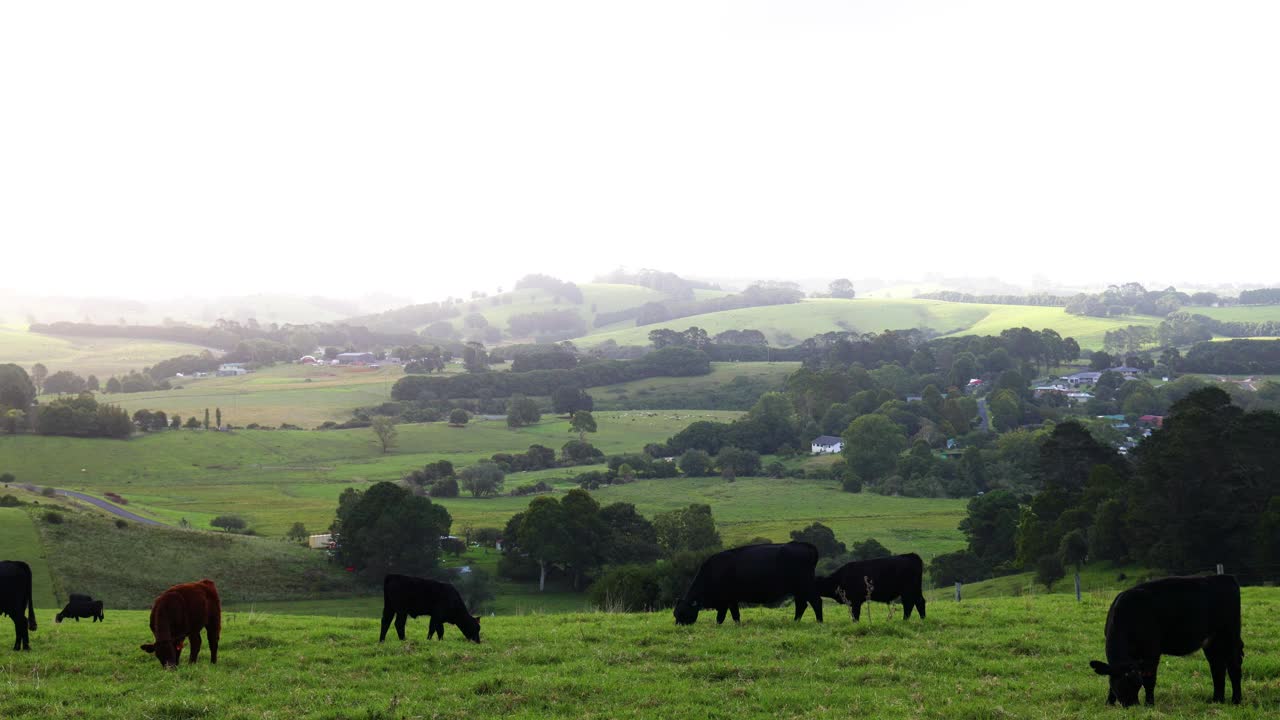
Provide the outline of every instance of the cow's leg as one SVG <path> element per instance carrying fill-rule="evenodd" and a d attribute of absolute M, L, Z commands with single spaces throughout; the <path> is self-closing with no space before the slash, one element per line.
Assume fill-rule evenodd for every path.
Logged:
<path fill-rule="evenodd" d="M 857 622 L 860 621 L 860 613 L 862 605 L 862 600 L 851 600 L 850 609 L 853 621 Z"/>
<path fill-rule="evenodd" d="M 17 651 L 23 649 L 23 642 L 26 637 L 27 629 L 25 619 L 19 613 L 13 616 L 15 629 L 15 642 L 13 650 Z"/>
<path fill-rule="evenodd" d="M 1149 706 L 1155 706 L 1154 693 L 1156 682 L 1156 669 L 1158 666 L 1158 658 L 1156 662 L 1151 665 L 1152 669 L 1149 674 L 1144 673 L 1141 677 L 1141 682 L 1144 689 L 1145 697 L 1145 704 Z"/>
<path fill-rule="evenodd" d="M 810 597 L 809 602 L 813 609 L 817 622 L 822 623 L 823 621 L 823 617 L 822 598 L 815 590 Z"/>
<path fill-rule="evenodd" d="M 1106 701 L 1108 705 L 1115 705 L 1117 701 L 1116 695 L 1115 695 L 1114 691 L 1109 690 L 1108 692 L 1107 701 Z"/>
<path fill-rule="evenodd" d="M 734 603 L 729 606 L 729 610 L 731 614 L 733 620 L 736 624 L 740 624 L 741 621 L 740 616 L 740 611 L 739 607 L 737 603 Z"/>
<path fill-rule="evenodd" d="M 381 643 L 385 641 L 385 637 L 390 627 L 395 614 L 389 607 L 384 606 L 381 621 L 381 625 L 379 641 Z"/>
<path fill-rule="evenodd" d="M 916 601 L 916 606 L 919 616 L 922 620 L 926 618 L 926 604 L 924 596 L 922 594 L 917 596 Z"/>
<path fill-rule="evenodd" d="M 395 626 L 398 637 L 403 642 L 406 638 L 406 625 L 408 617 L 407 611 L 401 611 L 396 614 L 395 621 Z"/>
<path fill-rule="evenodd" d="M 722 624 L 724 621 L 727 613 L 729 609 L 728 606 L 722 606 L 717 609 L 717 615 L 716 620 L 717 624 Z"/>
<path fill-rule="evenodd" d="M 443 640 L 443 621 L 437 619 L 432 617 L 429 624 L 428 639 L 429 641 L 434 634 L 438 639 Z"/>
<path fill-rule="evenodd" d="M 197 631 L 188 636 L 188 640 L 190 649 L 189 656 L 189 664 L 196 664 L 202 641 L 199 630 Z"/>
<path fill-rule="evenodd" d="M 1242 699 L 1241 680 L 1243 653 L 1242 641 L 1236 640 L 1232 642 L 1232 646 L 1226 659 L 1226 665 L 1232 684 L 1232 704 L 1240 704 Z"/>
<path fill-rule="evenodd" d="M 216 664 L 218 655 L 218 647 L 220 639 L 220 615 L 210 618 L 205 630 L 209 647 L 210 660 L 211 664 Z"/>
<path fill-rule="evenodd" d="M 805 596 L 799 594 L 795 596 L 795 609 L 794 620 L 798 622 L 803 616 L 807 606 L 807 602 Z"/>
<path fill-rule="evenodd" d="M 1209 662 L 1213 686 L 1212 703 L 1225 703 L 1226 664 L 1219 649 L 1211 646 L 1204 649 L 1205 655 Z"/>

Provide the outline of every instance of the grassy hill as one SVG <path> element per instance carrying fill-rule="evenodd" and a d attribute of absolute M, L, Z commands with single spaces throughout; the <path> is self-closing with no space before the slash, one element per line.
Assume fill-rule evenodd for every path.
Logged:
<path fill-rule="evenodd" d="M 114 374 L 124 374 L 131 370 L 141 370 L 162 360 L 180 355 L 198 353 L 204 348 L 184 343 L 117 338 L 64 337 L 27 332 L 26 327 L 0 326 L 0 363 L 16 363 L 29 371 L 33 363 L 43 363 L 51 374 L 61 370 L 71 370 L 82 376 L 97 375 L 101 381 Z"/>
<path fill-rule="evenodd" d="M 184 378 L 172 381 L 181 389 L 151 392 L 107 395 L 106 400 L 132 412 L 138 409 L 162 410 L 170 415 L 203 417 L 204 409 L 222 408 L 225 422 L 240 426 L 256 423 L 272 427 L 287 423 L 310 429 L 330 420 L 340 422 L 350 419 L 353 410 L 390 401 L 391 386 L 404 374 L 400 366 L 385 366 L 374 369 L 367 368 L 281 364 L 245 375 L 230 377 Z"/>
<path fill-rule="evenodd" d="M 580 305 L 563 301 L 557 302 L 549 291 L 538 289 L 515 290 L 485 298 L 474 299 L 459 306 L 461 314 L 449 322 L 460 332 L 464 329 L 463 322 L 467 315 L 474 313 L 484 316 L 489 325 L 500 329 L 508 340 L 520 338 L 510 338 L 508 324 L 511 317 L 525 314 L 565 310 L 574 310 L 581 316 L 589 329 L 594 327 L 593 319 L 596 313 L 614 312 L 666 299 L 666 294 L 642 286 L 619 284 L 591 283 L 577 285 L 583 294 L 584 300 Z"/>
<path fill-rule="evenodd" d="M 707 613 L 694 626 L 676 627 L 669 613 L 619 614 L 601 613 L 484 617 L 481 644 L 466 643 L 452 626 L 443 641 L 425 641 L 426 620 L 410 621 L 410 641 L 378 644 L 376 616 L 343 619 L 225 612 L 218 664 L 209 664 L 206 647 L 198 664 L 167 672 L 136 646 L 149 640 L 146 611 L 109 612 L 106 623 L 41 624 L 29 652 L 10 654 L 0 668 L 0 716 L 16 718 L 262 718 L 282 716 L 311 719 L 428 717 L 455 720 L 488 717 L 729 718 L 1079 718 L 1122 712 L 1105 706 L 1106 681 L 1092 673 L 1087 662 L 1103 657 L 1103 625 L 1112 593 L 1098 593 L 1077 602 L 1061 595 L 953 602 L 935 596 L 925 621 L 888 621 L 879 606 L 855 626 L 828 602 L 826 623 L 792 622 L 790 609 L 744 608 L 742 626 L 716 626 Z M 1244 703 L 1238 708 L 1206 704 L 1211 688 L 1207 665 L 1200 654 L 1162 661 L 1155 709 L 1130 712 L 1174 718 L 1272 718 L 1280 660 L 1280 589 L 1248 588 L 1243 591 Z"/>
<path fill-rule="evenodd" d="M 0 508 L 0 560 L 21 560 L 27 562 L 32 568 L 34 601 L 38 607 L 55 607 L 57 602 L 45 552 L 29 513 L 25 508 L 19 507 L 9 508 Z M 0 496 L 9 492 L 0 488 Z"/>
<path fill-rule="evenodd" d="M 783 389 L 787 377 L 801 367 L 799 362 L 762 362 L 740 363 L 718 362 L 711 364 L 712 372 L 708 375 L 685 377 L 656 377 L 591 388 L 588 391 L 598 409 L 726 407 L 728 396 L 741 400 L 743 409 L 749 408 L 762 393 Z"/>
<path fill-rule="evenodd" d="M 310 527 L 325 527 L 330 523 L 338 495 L 344 487 L 397 479 L 429 462 L 445 458 L 460 467 L 500 452 L 522 452 L 535 443 L 558 449 L 571 438 L 567 421 L 548 418 L 533 426 L 510 431 L 503 421 L 474 421 L 463 429 L 440 423 L 400 425 L 397 450 L 381 454 L 371 430 L 322 431 L 238 431 L 232 432 L 174 431 L 138 436 L 128 441 L 31 436 L 0 436 L 0 456 L 7 472 L 14 473 L 19 482 L 78 490 L 97 495 L 114 491 L 129 500 L 129 509 L 174 524 L 183 518 L 202 528 L 217 514 L 232 513 L 246 517 L 261 533 L 279 536 L 296 520 Z M 738 413 L 709 411 L 681 412 L 667 411 L 652 413 L 597 413 L 600 430 L 590 440 L 605 453 L 639 451 L 646 443 L 663 441 L 696 419 L 729 419 Z M 513 476 L 513 486 L 524 482 Z"/>
<path fill-rule="evenodd" d="M 833 331 L 877 332 L 888 329 L 928 328 L 942 335 L 997 334 L 1010 327 L 1053 328 L 1064 336 L 1075 337 L 1084 348 L 1101 348 L 1105 331 L 1133 324 L 1153 325 L 1159 323 L 1157 318 L 1141 316 L 1095 318 L 1067 314 L 1063 308 L 959 303 L 910 299 L 808 299 L 796 304 L 740 309 L 687 317 L 646 326 L 596 332 L 578 340 L 579 345 L 589 347 L 611 339 L 622 345 L 647 344 L 649 331 L 661 328 L 679 330 L 698 325 L 712 335 L 726 330 L 751 328 L 761 330 L 773 345 L 792 345 L 816 334 Z"/>
<path fill-rule="evenodd" d="M 1260 306 L 1236 306 L 1212 308 L 1203 307 L 1195 308 L 1188 308 L 1187 312 L 1203 315 L 1223 321 L 1259 322 L 1266 321 L 1280 321 L 1280 305 L 1262 305 Z"/>

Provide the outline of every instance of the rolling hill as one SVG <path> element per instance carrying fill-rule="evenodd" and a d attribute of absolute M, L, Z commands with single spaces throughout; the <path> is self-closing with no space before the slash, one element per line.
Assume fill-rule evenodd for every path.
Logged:
<path fill-rule="evenodd" d="M 84 377 L 94 374 L 103 382 L 111 375 L 124 374 L 131 370 L 141 370 L 162 360 L 185 354 L 200 353 L 205 348 L 186 343 L 117 338 L 77 337 L 48 335 L 28 332 L 25 326 L 0 326 L 0 363 L 15 363 L 29 370 L 34 363 L 43 363 L 51 374 L 63 370 L 70 370 Z"/>
<path fill-rule="evenodd" d="M 997 334 L 1010 327 L 1053 328 L 1062 335 L 1075 337 L 1083 348 L 1100 348 L 1105 331 L 1133 324 L 1155 325 L 1159 318 L 1143 316 L 1096 318 L 1067 314 L 1063 308 L 1050 307 L 958 303 L 930 300 L 856 299 L 808 299 L 799 303 L 750 308 L 692 316 L 646 326 L 594 332 L 575 342 L 588 348 L 611 339 L 621 345 L 647 344 L 649 331 L 660 328 L 682 330 L 692 326 L 701 327 L 711 335 L 731 329 L 758 329 L 767 336 L 771 344 L 779 346 L 792 345 L 816 334 L 835 331 L 877 332 L 888 329 L 928 328 L 942 335 Z"/>

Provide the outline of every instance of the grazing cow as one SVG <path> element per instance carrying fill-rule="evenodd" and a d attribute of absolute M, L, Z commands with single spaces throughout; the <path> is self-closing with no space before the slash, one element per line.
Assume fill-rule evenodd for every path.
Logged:
<path fill-rule="evenodd" d="M 150 626 L 156 642 L 141 645 L 143 652 L 154 653 L 164 668 L 177 668 L 185 639 L 190 642 L 189 663 L 196 663 L 201 644 L 200 631 L 204 630 L 208 639 L 210 654 L 210 662 L 216 664 L 221 626 L 221 611 L 220 600 L 216 587 L 211 580 L 205 579 L 198 582 L 175 585 L 158 596 L 151 609 Z"/>
<path fill-rule="evenodd" d="M 776 604 L 789 595 L 795 598 L 795 620 L 800 620 L 807 605 L 812 605 L 817 622 L 822 622 L 822 602 L 817 590 L 814 573 L 819 554 L 811 543 L 792 542 L 784 544 L 765 544 L 740 547 L 718 553 L 704 561 L 688 590 L 675 606 L 674 613 L 677 625 L 688 625 L 696 622 L 699 611 L 710 608 L 717 610 L 717 624 L 723 623 L 726 613 L 730 613 L 735 623 L 740 622 L 739 603 Z"/>
<path fill-rule="evenodd" d="M 38 629 L 33 607 L 32 590 L 32 575 L 29 565 L 22 561 L 0 561 L 0 614 L 8 614 L 13 621 L 15 629 L 15 639 L 14 650 L 30 650 L 29 632 Z M 27 615 L 24 622 L 23 613 L 25 609 Z"/>
<path fill-rule="evenodd" d="M 480 643 L 480 618 L 470 615 L 460 594 L 453 585 L 428 579 L 395 574 L 388 574 L 384 580 L 384 604 L 379 642 L 383 642 L 393 618 L 399 639 L 403 641 L 406 637 L 405 628 L 408 617 L 430 616 L 428 639 L 435 635 L 442 640 L 444 623 L 448 622 L 459 628 L 467 640 Z"/>
<path fill-rule="evenodd" d="M 1161 654 L 1186 655 L 1202 648 L 1209 663 L 1214 686 L 1213 702 L 1225 702 L 1225 675 L 1229 673 L 1232 683 L 1232 703 L 1241 702 L 1241 669 L 1243 654 L 1240 593 L 1238 583 L 1232 575 L 1203 577 L 1171 577 L 1141 584 L 1117 594 L 1108 613 L 1105 629 L 1106 663 L 1093 660 L 1090 664 L 1096 673 L 1109 677 L 1108 705 L 1118 701 L 1125 707 L 1137 704 L 1140 685 L 1145 691 L 1145 704 L 1154 706 L 1154 689 Z"/>
<path fill-rule="evenodd" d="M 69 601 L 62 611 L 55 618 L 55 622 L 60 624 L 65 618 L 74 618 L 77 622 L 82 618 L 92 618 L 94 622 L 104 620 L 103 605 L 102 601 L 92 599 L 89 595 L 73 593 L 69 597 Z"/>
<path fill-rule="evenodd" d="M 862 604 L 869 601 L 889 603 L 901 597 L 904 607 L 904 620 L 909 619 L 913 610 L 917 609 L 922 620 L 926 617 L 925 600 L 922 591 L 923 562 L 917 554 L 910 554 L 847 563 L 830 575 L 819 577 L 816 582 L 821 595 L 835 599 L 842 604 L 850 604 L 853 621 L 859 621 Z"/>

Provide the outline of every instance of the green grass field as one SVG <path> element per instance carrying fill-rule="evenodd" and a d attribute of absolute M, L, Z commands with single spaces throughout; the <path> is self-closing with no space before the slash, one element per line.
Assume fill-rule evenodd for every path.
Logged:
<path fill-rule="evenodd" d="M 0 363 L 15 363 L 27 370 L 35 363 L 43 363 L 51 374 L 63 370 L 70 370 L 84 377 L 94 373 L 104 383 L 109 376 L 123 374 L 131 370 L 141 370 L 162 360 L 180 355 L 198 353 L 204 349 L 199 346 L 183 343 L 117 338 L 64 337 L 27 332 L 26 327 L 0 326 Z"/>
<path fill-rule="evenodd" d="M 1213 308 L 1206 307 L 1186 308 L 1186 312 L 1203 315 L 1223 321 L 1260 322 L 1267 321 L 1280 321 L 1280 305 L 1248 305 L 1246 306 L 1233 306 Z"/>
<path fill-rule="evenodd" d="M 1025 326 L 1037 330 L 1051 327 L 1064 336 L 1075 337 L 1083 348 L 1101 348 L 1105 331 L 1133 324 L 1155 325 L 1159 318 L 1139 316 L 1096 318 L 1066 314 L 1064 308 L 960 303 L 910 299 L 809 299 L 796 304 L 749 308 L 687 317 L 647 326 L 593 333 L 576 341 L 586 348 L 612 338 L 621 345 L 647 344 L 649 331 L 662 328 L 679 330 L 698 325 L 712 335 L 731 329 L 759 329 L 775 345 L 792 345 L 816 334 L 833 331 L 877 332 L 888 329 L 928 328 L 943 335 L 998 335 L 1003 329 Z"/>
<path fill-rule="evenodd" d="M 549 292 L 539 289 L 527 289 L 510 291 L 494 297 L 473 300 L 460 306 L 462 315 L 450 321 L 458 331 L 462 331 L 464 318 L 473 312 L 483 315 L 490 326 L 499 328 L 505 336 L 509 336 L 509 321 L 512 316 L 562 310 L 574 310 L 583 318 L 589 331 L 593 326 L 594 313 L 614 312 L 665 299 L 666 294 L 640 286 L 617 284 L 588 283 L 578 285 L 583 294 L 584 303 L 574 304 L 563 301 L 557 303 Z M 502 302 L 509 296 L 511 303 Z M 499 299 L 499 304 L 494 305 L 494 298 Z"/>
<path fill-rule="evenodd" d="M 180 378 L 171 381 L 181 389 L 151 392 L 107 395 L 105 399 L 132 412 L 138 409 L 162 410 L 171 415 L 203 417 L 204 410 L 219 407 L 223 410 L 224 421 L 242 427 L 253 422 L 274 428 L 286 422 L 309 430 L 329 420 L 340 422 L 350 419 L 353 410 L 389 401 L 391 388 L 403 374 L 402 367 L 391 365 L 375 369 L 348 367 L 282 364 L 244 375 L 232 377 Z"/>
<path fill-rule="evenodd" d="M 9 508 L 0 508 L 0 560 L 21 560 L 27 562 L 32 568 L 34 601 L 39 607 L 55 607 L 57 601 L 45 551 L 29 514 L 25 509 L 19 507 Z M 0 496 L 6 491 L 0 490 Z"/>
<path fill-rule="evenodd" d="M 1105 707 L 1106 683 L 1088 668 L 1089 660 L 1103 658 L 1103 624 L 1112 593 L 1088 594 L 1082 603 L 1061 595 L 950 602 L 935 596 L 924 621 L 889 620 L 879 605 L 856 626 L 833 603 L 826 603 L 826 623 L 792 622 L 790 609 L 744 608 L 742 626 L 716 625 L 707 613 L 694 626 L 676 627 L 669 613 L 627 614 L 593 613 L 484 617 L 481 645 L 465 642 L 455 628 L 447 627 L 444 641 L 425 641 L 426 620 L 410 621 L 408 642 L 377 643 L 377 614 L 346 618 L 309 617 L 234 611 L 224 612 L 218 664 L 209 664 L 207 645 L 198 664 L 167 672 L 137 646 L 151 640 L 146 611 L 108 611 L 106 623 L 43 624 L 32 636 L 32 651 L 6 654 L 0 665 L 0 716 L 8 718 L 248 719 L 483 718 L 855 718 L 1075 718 L 1135 714 L 1165 718 L 1273 718 L 1280 682 L 1280 590 L 1249 587 L 1243 591 L 1244 701 L 1240 707 L 1208 705 L 1211 684 L 1202 655 L 1166 658 L 1161 665 L 1154 708 L 1125 711 Z"/>
<path fill-rule="evenodd" d="M 183 518 L 201 527 L 216 515 L 228 513 L 243 515 L 261 533 L 280 536 L 296 520 L 310 527 L 328 527 L 340 491 L 348 486 L 361 487 L 381 480 L 396 480 L 429 462 L 446 459 L 461 467 L 500 452 L 523 452 L 533 443 L 558 449 L 572 437 L 567 422 L 547 416 L 538 424 L 517 430 L 508 429 L 503 421 L 474 421 L 464 428 L 452 428 L 443 423 L 399 425 L 399 443 L 394 453 L 381 454 L 370 429 L 338 431 L 237 431 L 233 432 L 173 431 L 137 436 L 128 441 L 31 436 L 0 436 L 0 462 L 22 482 L 94 493 L 117 492 L 129 501 L 129 509 L 174 524 Z M 647 412 L 597 413 L 599 428 L 590 441 L 607 454 L 638 451 L 647 443 L 663 441 L 696 419 L 728 420 L 739 413 L 715 411 L 657 411 Z M 527 482 L 518 476 L 512 476 L 512 486 Z M 572 469 L 560 472 L 562 477 L 576 474 Z"/>
<path fill-rule="evenodd" d="M 800 367 L 799 362 L 745 362 L 741 363 L 717 362 L 711 364 L 712 372 L 707 375 L 687 377 L 656 377 L 592 388 L 588 390 L 598 408 L 627 407 L 690 407 L 707 406 L 716 402 L 715 394 L 733 390 L 735 383 L 749 382 L 753 390 L 751 395 L 759 397 L 754 388 L 763 392 L 782 389 L 788 377 Z M 699 405 L 698 399 L 705 400 L 706 404 Z"/>

